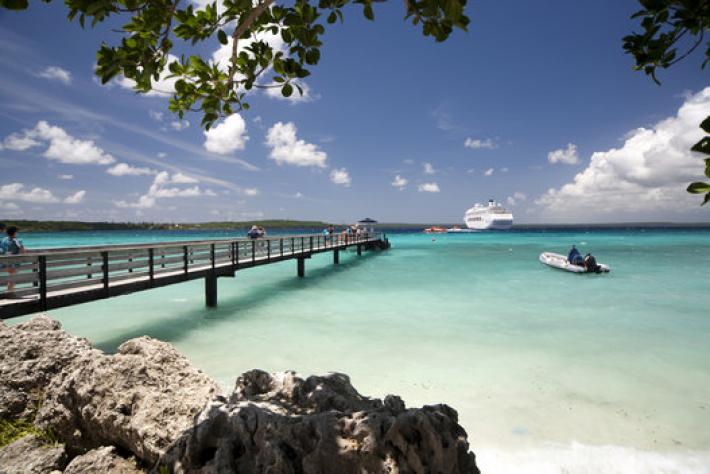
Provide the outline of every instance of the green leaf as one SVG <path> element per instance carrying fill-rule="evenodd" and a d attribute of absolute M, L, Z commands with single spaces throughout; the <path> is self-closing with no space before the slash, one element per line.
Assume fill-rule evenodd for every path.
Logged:
<path fill-rule="evenodd" d="M 691 148 L 691 151 L 702 153 L 708 155 L 710 155 L 710 137 L 704 137 Z"/>
<path fill-rule="evenodd" d="M 710 177 L 710 158 L 706 159 L 705 160 L 706 167 L 705 170 L 705 175 L 708 177 Z"/>
<path fill-rule="evenodd" d="M 334 22 L 337 21 L 337 15 L 334 11 L 332 12 L 331 12 L 327 18 L 327 22 L 330 24 L 336 23 Z"/>
<path fill-rule="evenodd" d="M 220 29 L 217 34 L 219 42 L 223 45 L 227 45 L 228 43 L 228 39 L 227 35 L 224 31 Z"/>
<path fill-rule="evenodd" d="M 0 0 L 0 6 L 12 10 L 23 10 L 28 8 L 28 0 Z"/>
<path fill-rule="evenodd" d="M 710 193 L 707 193 L 701 205 L 705 205 L 706 203 L 710 201 Z"/>
<path fill-rule="evenodd" d="M 286 83 L 282 88 L 282 95 L 285 97 L 289 97 L 291 96 L 293 92 L 293 88 L 291 84 L 290 83 Z"/>
<path fill-rule="evenodd" d="M 710 133 L 710 116 L 708 116 L 700 125 L 700 126 L 705 132 Z"/>
<path fill-rule="evenodd" d="M 690 193 L 696 194 L 709 193 L 710 191 L 710 183 L 696 182 L 689 184 L 687 191 Z"/>
<path fill-rule="evenodd" d="M 368 3 L 364 7 L 364 8 L 363 12 L 365 17 L 370 20 L 374 20 L 374 13 L 372 7 L 372 5 Z"/>

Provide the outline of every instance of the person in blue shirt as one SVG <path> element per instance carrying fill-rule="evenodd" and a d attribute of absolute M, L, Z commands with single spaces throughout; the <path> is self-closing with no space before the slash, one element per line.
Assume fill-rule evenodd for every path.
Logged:
<path fill-rule="evenodd" d="M 16 226 L 11 226 L 6 229 L 7 236 L 0 243 L 0 255 L 4 255 L 8 256 L 13 255 L 18 255 L 25 252 L 25 249 L 22 243 L 16 236 L 18 230 Z M 16 273 L 16 268 L 20 264 L 9 264 L 2 266 L 2 269 L 8 273 L 9 275 L 7 286 L 7 295 L 10 296 L 15 289 L 15 284 L 11 277 Z"/>
<path fill-rule="evenodd" d="M 584 265 L 584 259 L 580 253 L 573 244 L 572 247 L 570 251 L 569 252 L 567 259 L 569 263 L 582 266 Z"/>

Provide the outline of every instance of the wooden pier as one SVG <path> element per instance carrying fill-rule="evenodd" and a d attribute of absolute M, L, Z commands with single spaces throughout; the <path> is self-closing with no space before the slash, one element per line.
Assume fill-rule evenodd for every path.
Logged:
<path fill-rule="evenodd" d="M 341 250 L 355 247 L 359 256 L 363 250 L 389 248 L 389 242 L 383 233 L 365 233 L 355 236 L 340 234 L 329 236 L 320 234 L 251 239 L 228 239 L 166 242 L 151 244 L 136 244 L 50 249 L 30 252 L 16 256 L 0 256 L 0 320 L 155 288 L 201 278 L 205 278 L 205 298 L 207 307 L 217 306 L 217 277 L 234 277 L 237 271 L 286 260 L 296 260 L 298 277 L 305 277 L 305 260 L 318 253 L 333 252 L 333 263 L 338 264 Z M 8 293 L 7 286 L 11 280 L 16 286 L 12 293 Z M 14 275 L 7 271 L 14 267 Z"/>

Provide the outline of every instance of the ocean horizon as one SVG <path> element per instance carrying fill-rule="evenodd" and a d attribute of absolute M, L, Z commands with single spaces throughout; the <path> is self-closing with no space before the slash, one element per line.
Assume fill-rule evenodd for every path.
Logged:
<path fill-rule="evenodd" d="M 344 372 L 362 394 L 381 398 L 390 393 L 400 395 L 408 406 L 445 403 L 456 409 L 483 472 L 575 473 L 598 472 L 710 473 L 710 351 L 706 350 L 710 327 L 706 269 L 710 267 L 710 228 L 663 228 L 643 227 L 610 229 L 564 228 L 515 229 L 509 232 L 426 235 L 411 229 L 386 229 L 393 248 L 383 252 L 341 252 L 341 264 L 334 267 L 330 253 L 312 256 L 306 263 L 306 278 L 298 280 L 293 260 L 237 272 L 236 277 L 219 279 L 218 308 L 205 308 L 203 281 L 193 281 L 48 312 L 71 334 L 88 338 L 96 347 L 112 353 L 126 339 L 146 335 L 169 342 L 228 391 L 242 372 L 255 368 L 276 372 L 292 369 L 303 375 Z M 174 231 L 33 232 L 22 235 L 27 249 L 236 237 L 235 231 Z M 543 251 L 566 253 L 572 244 L 613 268 L 609 275 L 571 274 L 542 266 L 537 257 Z M 272 233 L 299 233 L 310 229 L 286 229 Z M 24 317 L 6 321 L 12 325 L 28 319 Z"/>

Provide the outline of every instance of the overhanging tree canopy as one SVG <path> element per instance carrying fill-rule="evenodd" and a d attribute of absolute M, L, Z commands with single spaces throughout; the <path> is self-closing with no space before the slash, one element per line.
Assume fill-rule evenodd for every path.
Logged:
<path fill-rule="evenodd" d="M 120 74 L 136 82 L 135 89 L 142 93 L 150 92 L 166 67 L 177 80 L 169 109 L 182 117 L 186 111 L 202 111 L 202 125 L 208 129 L 221 117 L 250 108 L 246 98 L 249 91 L 255 88 L 279 87 L 285 97 L 291 96 L 295 89 L 303 93 L 298 81 L 310 75 L 310 68 L 319 62 L 325 25 L 343 21 L 343 11 L 350 4 L 359 5 L 367 19 L 374 20 L 373 4 L 385 0 L 296 0 L 287 4 L 273 0 L 222 0 L 197 9 L 189 0 L 65 0 L 70 20 L 78 19 L 83 28 L 88 19 L 93 26 L 113 16 L 127 19 L 120 30 L 123 36 L 118 45 L 102 44 L 97 53 L 97 74 L 104 84 Z M 405 19 L 421 26 L 423 34 L 440 42 L 446 40 L 455 28 L 466 30 L 469 20 L 463 11 L 467 0 L 404 0 Z M 169 55 L 178 41 L 181 50 L 205 41 L 232 47 L 227 64 L 219 65 L 197 54 L 185 54 L 176 59 Z M 0 0 L 0 6 L 18 10 L 28 8 L 28 0 Z M 270 35 L 279 35 L 285 46 L 278 50 L 266 38 Z"/>

